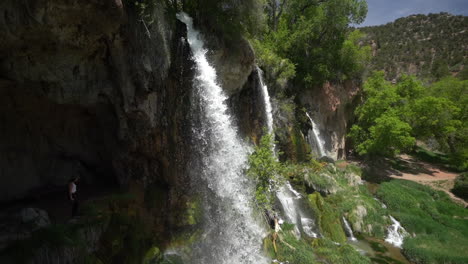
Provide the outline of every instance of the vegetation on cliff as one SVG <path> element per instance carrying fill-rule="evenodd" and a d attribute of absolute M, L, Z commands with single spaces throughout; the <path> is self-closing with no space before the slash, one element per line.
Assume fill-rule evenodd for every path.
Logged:
<path fill-rule="evenodd" d="M 424 79 L 437 80 L 452 73 L 458 73 L 463 70 L 467 62 L 466 56 L 468 39 L 468 17 L 464 16 L 456 16 L 445 13 L 440 14 L 416 15 L 398 19 L 391 23 L 384 25 L 360 28 L 358 29 L 366 34 L 366 38 L 365 43 L 371 45 L 374 53 L 370 67 L 371 71 L 378 70 L 384 70 L 388 79 L 398 78 L 404 74 L 412 74 Z"/>

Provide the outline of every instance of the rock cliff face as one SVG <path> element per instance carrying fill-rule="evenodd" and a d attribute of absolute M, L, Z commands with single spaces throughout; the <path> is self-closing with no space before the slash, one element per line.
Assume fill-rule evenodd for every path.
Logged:
<path fill-rule="evenodd" d="M 302 105 L 306 107 L 307 110 L 319 127 L 321 137 L 324 141 L 324 147 L 329 156 L 335 159 L 341 159 L 346 157 L 346 134 L 348 130 L 347 124 L 354 110 L 354 101 L 359 91 L 359 84 L 353 81 L 346 81 L 342 83 L 326 83 L 321 87 L 311 90 L 307 90 L 299 97 Z M 314 133 L 309 128 L 308 133 Z"/>
<path fill-rule="evenodd" d="M 11 200 L 23 197 L 40 189 L 50 189 L 55 186 L 63 186 L 71 176 L 81 175 L 85 183 L 94 183 L 98 181 L 115 182 L 125 186 L 131 180 L 139 181 L 145 185 L 157 180 L 174 183 L 182 172 L 186 154 L 176 147 L 188 142 L 187 104 L 192 77 L 191 72 L 188 46 L 179 38 L 185 35 L 184 27 L 166 17 L 163 6 L 155 7 L 154 22 L 147 30 L 137 16 L 133 6 L 124 6 L 120 0 L 110 1 L 38 1 L 3 1 L 0 5 L 2 12 L 0 27 L 3 39 L 0 45 L 1 112 L 0 162 L 2 169 L 0 200 Z M 171 163 L 175 159 L 183 162 Z"/>
<path fill-rule="evenodd" d="M 111 0 L 39 0 L 25 1 L 7 0 L 0 3 L 0 115 L 0 204 L 7 204 L 21 199 L 54 193 L 65 197 L 66 183 L 73 176 L 81 176 L 83 184 L 95 187 L 114 185 L 132 191 L 142 198 L 137 200 L 158 204 L 150 209 L 139 202 L 131 207 L 139 206 L 149 229 L 162 236 L 168 236 L 174 230 L 186 228 L 181 220 L 189 200 L 187 165 L 190 159 L 191 126 L 190 111 L 194 67 L 186 37 L 185 25 L 177 21 L 173 13 L 167 11 L 164 1 L 155 1 L 156 5 L 151 11 L 152 23 L 143 23 L 138 9 L 131 1 Z M 208 35 L 210 46 L 209 58 L 218 70 L 218 80 L 224 87 L 239 117 L 238 121 L 261 118 L 253 109 L 245 110 L 248 98 L 256 93 L 252 70 L 254 65 L 254 53 L 246 40 L 239 40 L 239 45 L 227 47 L 222 40 Z M 72 249 L 62 248 L 57 251 L 39 251 L 36 261 L 54 257 L 71 263 L 76 254 L 64 254 Z M 93 246 L 87 252 L 96 251 L 101 234 L 112 232 L 103 227 L 88 240 Z M 244 135 L 259 134 L 259 125 L 245 127 Z M 157 243 L 166 243 L 168 238 L 159 237 Z M 256 116 L 243 115 L 246 111 Z"/>

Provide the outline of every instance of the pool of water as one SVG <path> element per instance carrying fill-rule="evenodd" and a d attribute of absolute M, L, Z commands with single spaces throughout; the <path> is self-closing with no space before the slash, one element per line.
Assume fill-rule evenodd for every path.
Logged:
<path fill-rule="evenodd" d="M 368 256 L 374 263 L 385 264 L 412 264 L 403 255 L 400 249 L 382 240 L 370 237 L 363 237 L 356 240 L 348 240 L 348 243 L 358 250 L 362 254 Z"/>

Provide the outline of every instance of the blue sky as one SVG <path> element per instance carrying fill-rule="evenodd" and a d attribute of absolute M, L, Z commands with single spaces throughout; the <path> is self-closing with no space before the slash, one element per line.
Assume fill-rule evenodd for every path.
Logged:
<path fill-rule="evenodd" d="M 468 0 L 367 0 L 368 6 L 368 13 L 365 22 L 358 27 L 384 24 L 391 22 L 398 18 L 407 16 L 413 14 L 422 14 L 446 12 L 458 15 L 468 15 Z"/>

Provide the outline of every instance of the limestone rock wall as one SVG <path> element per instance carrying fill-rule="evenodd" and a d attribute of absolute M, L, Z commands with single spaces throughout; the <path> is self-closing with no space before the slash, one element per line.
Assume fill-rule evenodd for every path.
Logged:
<path fill-rule="evenodd" d="M 345 81 L 341 83 L 325 83 L 322 87 L 318 87 L 314 89 L 306 90 L 300 97 L 300 102 L 306 109 L 320 129 L 320 134 L 325 142 L 324 147 L 329 156 L 334 159 L 341 159 L 346 157 L 346 135 L 348 132 L 348 123 L 353 114 L 355 101 L 360 88 L 360 83 L 353 81 Z M 312 133 L 311 127 L 307 133 Z"/>
<path fill-rule="evenodd" d="M 123 3 L 119 0 L 96 1 L 92 0 L 39 0 L 25 1 L 8 0 L 0 2 L 0 30 L 2 37 L 0 44 L 0 157 L 0 201 L 14 200 L 34 193 L 47 192 L 62 187 L 71 176 L 81 175 L 84 183 L 93 184 L 97 182 L 118 183 L 124 187 L 131 179 L 147 186 L 155 181 L 174 183 L 182 178 L 186 153 L 177 147 L 189 143 L 187 108 L 192 77 L 192 72 L 188 45 L 180 38 L 186 34 L 184 26 L 167 17 L 163 4 L 154 8 L 154 22 L 146 29 L 138 16 L 135 7 L 127 2 Z M 182 162 L 171 163 L 176 159 Z"/>

